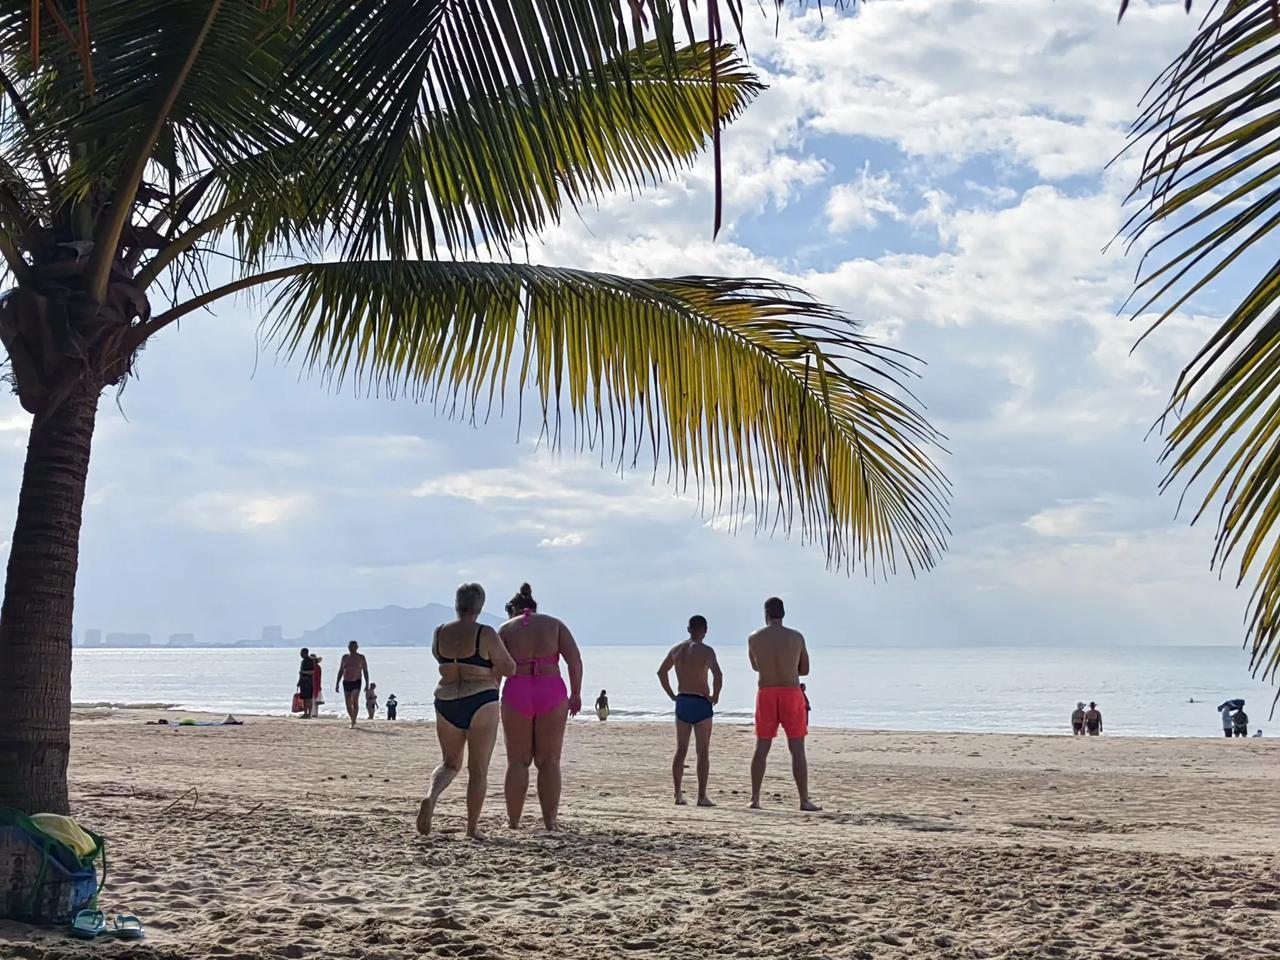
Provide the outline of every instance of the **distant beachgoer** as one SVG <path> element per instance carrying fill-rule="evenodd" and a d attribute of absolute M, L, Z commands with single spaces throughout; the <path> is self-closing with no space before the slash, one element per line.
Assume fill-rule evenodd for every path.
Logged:
<path fill-rule="evenodd" d="M 1233 733 L 1235 737 L 1248 737 L 1248 733 L 1249 719 L 1242 706 L 1234 712 L 1232 716 L 1233 728 Z"/>
<path fill-rule="evenodd" d="M 397 720 L 397 715 L 398 702 L 395 694 L 389 695 L 385 705 L 388 720 Z"/>
<path fill-rule="evenodd" d="M 580 713 L 583 667 L 579 648 L 566 625 L 554 617 L 539 613 L 530 587 L 526 582 L 505 607 L 510 619 L 499 628 L 498 634 L 515 661 L 516 672 L 502 687 L 502 723 L 508 762 L 504 787 L 509 824 L 513 830 L 519 827 L 527 794 L 530 763 L 537 767 L 537 791 L 545 827 L 550 831 L 558 829 L 558 809 L 562 786 L 561 757 L 567 718 Z M 569 674 L 569 690 L 560 675 L 558 662 L 563 657 Z"/>
<path fill-rule="evenodd" d="M 804 693 L 800 689 L 800 677 L 809 674 L 809 659 L 803 635 L 783 625 L 785 609 L 781 599 L 772 596 L 765 603 L 766 626 L 752 633 L 748 639 L 749 661 L 759 676 L 755 715 L 756 746 L 751 765 L 752 794 L 750 807 L 760 807 L 760 793 L 770 748 L 780 726 L 785 732 L 792 761 L 792 771 L 796 784 L 802 810 L 816 811 L 821 809 L 809 798 L 805 741 L 808 730 Z"/>
<path fill-rule="evenodd" d="M 315 694 L 314 703 L 314 707 L 312 712 L 313 716 L 318 717 L 320 713 L 320 708 L 325 702 L 323 692 L 323 686 L 322 657 L 318 655 L 312 654 L 311 657 L 315 665 L 314 668 L 313 687 Z"/>
<path fill-rule="evenodd" d="M 722 688 L 723 678 L 714 650 L 704 642 L 708 627 L 706 618 L 696 614 L 687 622 L 689 638 L 671 649 L 658 668 L 658 676 L 663 689 L 675 704 L 676 732 L 676 748 L 672 768 L 675 804 L 685 805 L 682 789 L 683 772 L 691 732 L 696 742 L 698 792 L 697 805 L 703 807 L 714 806 L 707 793 L 709 770 L 709 750 L 714 710 Z M 675 667 L 678 693 L 672 690 L 668 672 Z M 714 686 L 708 686 L 708 673 L 713 678 Z"/>
<path fill-rule="evenodd" d="M 1103 731 L 1103 726 L 1102 715 L 1095 702 L 1090 702 L 1088 710 L 1084 713 L 1084 719 L 1087 735 L 1092 736 L 1100 735 Z"/>
<path fill-rule="evenodd" d="M 421 802 L 416 828 L 424 835 L 430 833 L 432 814 L 440 796 L 461 769 L 465 750 L 468 765 L 467 806 L 467 837 L 477 838 L 480 815 L 487 790 L 488 770 L 500 720 L 498 684 L 501 677 L 511 677 L 516 666 L 494 628 L 477 623 L 485 601 L 484 587 L 477 583 L 464 583 L 456 590 L 455 607 L 457 619 L 436 628 L 431 649 L 438 663 L 440 680 L 435 690 L 436 731 L 442 754 L 442 763 L 433 770 L 429 795 Z"/>
<path fill-rule="evenodd" d="M 348 653 L 343 656 L 340 662 L 338 683 L 335 687 L 335 693 L 340 687 L 345 697 L 347 711 L 352 729 L 356 728 L 359 711 L 359 697 L 362 684 L 367 685 L 369 681 L 367 661 L 363 654 L 358 653 L 358 643 L 353 640 L 348 643 Z"/>
<path fill-rule="evenodd" d="M 1262 729 L 1258 729 L 1253 735 L 1254 738 L 1260 738 L 1264 736 Z"/>
<path fill-rule="evenodd" d="M 1084 735 L 1085 721 L 1085 706 L 1084 702 L 1078 702 L 1076 708 L 1071 715 L 1071 725 L 1074 737 Z"/>
<path fill-rule="evenodd" d="M 1224 737 L 1230 738 L 1233 737 L 1233 723 L 1232 714 L 1235 709 L 1235 702 L 1228 701 L 1219 707 L 1221 718 Z"/>
<path fill-rule="evenodd" d="M 371 683 L 366 687 L 365 701 L 368 719 L 374 719 L 378 704 L 378 700 L 376 692 L 376 684 Z"/>
<path fill-rule="evenodd" d="M 315 692 L 315 677 L 316 665 L 307 648 L 302 648 L 300 652 L 301 660 L 297 690 L 303 702 L 303 709 L 302 719 L 311 719 L 313 715 Z"/>
<path fill-rule="evenodd" d="M 606 690 L 602 689 L 594 705 L 598 719 L 602 721 L 607 719 L 610 711 L 608 698 Z"/>

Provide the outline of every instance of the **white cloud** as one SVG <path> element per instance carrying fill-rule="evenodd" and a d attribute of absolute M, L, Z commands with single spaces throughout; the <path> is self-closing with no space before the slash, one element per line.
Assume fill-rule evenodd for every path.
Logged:
<path fill-rule="evenodd" d="M 873 228 L 882 216 L 898 218 L 902 213 L 892 199 L 898 188 L 888 172 L 872 173 L 869 162 L 864 165 L 858 179 L 835 186 L 830 192 L 825 208 L 829 230 L 834 233 L 843 233 L 855 228 Z"/>
<path fill-rule="evenodd" d="M 310 505 L 311 497 L 304 493 L 294 493 L 286 495 L 220 492 L 208 492 L 189 497 L 174 506 L 175 517 L 188 525 L 210 532 L 247 532 L 283 524 L 297 517 Z"/>
<path fill-rule="evenodd" d="M 583 533 L 577 532 L 568 532 L 557 536 L 545 538 L 539 541 L 538 546 L 544 548 L 562 548 L 579 546 L 586 542 L 586 537 Z"/>
<path fill-rule="evenodd" d="M 763 38 L 755 47 L 769 60 L 802 80 L 815 108 L 812 125 L 825 133 L 869 137 L 894 143 L 911 156 L 957 161 L 981 155 L 1000 155 L 1027 166 L 1047 180 L 1095 173 L 1119 149 L 1138 98 L 1154 75 L 1153 65 L 1166 63 L 1189 39 L 1195 23 L 1172 3 L 1137 10 L 1117 29 L 1114 0 L 1088 0 L 1046 8 L 1016 0 L 900 0 L 860 5 L 856 16 L 786 18 L 779 39 Z"/>

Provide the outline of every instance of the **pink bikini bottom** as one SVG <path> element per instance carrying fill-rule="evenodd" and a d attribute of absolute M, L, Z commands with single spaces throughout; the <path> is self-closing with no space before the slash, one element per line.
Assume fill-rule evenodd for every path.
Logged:
<path fill-rule="evenodd" d="M 568 698 L 567 689 L 562 677 L 558 675 L 535 676 L 517 675 L 507 679 L 503 685 L 502 702 L 526 718 L 531 719 L 553 712 L 565 703 Z"/>

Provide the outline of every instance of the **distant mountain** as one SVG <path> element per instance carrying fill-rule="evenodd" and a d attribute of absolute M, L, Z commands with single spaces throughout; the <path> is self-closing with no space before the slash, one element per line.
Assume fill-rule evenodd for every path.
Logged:
<path fill-rule="evenodd" d="M 344 647 L 352 639 L 365 646 L 431 646 L 433 631 L 438 625 L 455 619 L 456 615 L 452 608 L 442 604 L 432 603 L 423 607 L 407 608 L 396 606 L 343 612 L 338 614 L 321 627 L 306 631 L 300 637 L 282 640 L 280 645 L 325 648 Z M 482 614 L 479 622 L 496 627 L 503 621 L 487 614 Z"/>

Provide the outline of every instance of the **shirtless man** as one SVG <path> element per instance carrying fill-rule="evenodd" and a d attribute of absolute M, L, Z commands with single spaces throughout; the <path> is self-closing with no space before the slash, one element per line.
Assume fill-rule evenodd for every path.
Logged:
<path fill-rule="evenodd" d="M 363 654 L 358 653 L 358 645 L 355 640 L 348 643 L 348 653 L 342 656 L 338 672 L 338 683 L 335 687 L 335 693 L 340 689 L 344 693 L 347 711 L 352 729 L 356 728 L 359 711 L 359 697 L 362 684 L 367 686 L 369 681 L 367 661 Z"/>
<path fill-rule="evenodd" d="M 696 741 L 698 791 L 697 806 L 714 807 L 707 794 L 707 784 L 709 772 L 709 746 L 712 729 L 713 708 L 718 702 L 723 680 L 716 656 L 712 648 L 704 643 L 708 625 L 704 617 L 697 615 L 690 618 L 688 625 L 689 639 L 672 648 L 658 669 L 658 677 L 665 692 L 675 703 L 676 727 L 676 749 L 672 769 L 676 805 L 685 805 L 681 786 L 691 731 Z M 674 667 L 676 673 L 678 693 L 672 691 L 668 672 Z M 708 672 L 713 677 L 714 687 L 709 689 L 707 680 Z"/>
<path fill-rule="evenodd" d="M 810 665 L 803 634 L 782 625 L 786 610 L 781 599 L 771 596 L 764 605 L 766 626 L 749 635 L 748 642 L 750 664 L 759 676 L 755 715 L 756 746 L 751 765 L 752 794 L 750 807 L 757 810 L 760 806 L 760 793 L 769 750 L 780 725 L 785 732 L 791 757 L 793 775 L 799 794 L 800 810 L 817 811 L 821 809 L 809 798 L 805 746 L 808 725 L 804 692 L 800 686 L 800 677 L 808 675 Z"/>

